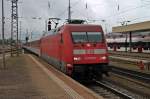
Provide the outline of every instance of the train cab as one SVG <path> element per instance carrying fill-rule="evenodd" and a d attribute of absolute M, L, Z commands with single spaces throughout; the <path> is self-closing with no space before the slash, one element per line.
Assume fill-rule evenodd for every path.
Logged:
<path fill-rule="evenodd" d="M 107 46 L 104 34 L 102 29 L 101 26 L 95 25 L 83 25 L 69 24 L 65 26 L 64 29 L 66 29 L 64 33 L 69 34 L 68 37 L 66 36 L 69 41 L 70 38 L 70 43 L 68 43 L 68 49 L 72 50 L 71 51 L 71 55 L 70 53 L 71 59 L 71 63 L 68 65 L 69 69 L 70 71 L 71 69 L 73 73 L 86 75 L 89 73 L 94 73 L 94 75 L 98 75 L 100 72 L 100 75 L 107 72 L 108 70 L 108 64 L 109 62 L 108 57 Z M 62 33 L 62 35 L 66 35 L 64 34 Z M 68 52 L 70 52 L 69 50 Z M 69 45 L 70 44 L 70 47 Z M 71 68 L 72 66 L 72 69 Z"/>

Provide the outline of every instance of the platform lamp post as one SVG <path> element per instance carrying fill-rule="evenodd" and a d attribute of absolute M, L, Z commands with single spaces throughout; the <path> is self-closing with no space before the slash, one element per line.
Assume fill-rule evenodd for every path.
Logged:
<path fill-rule="evenodd" d="M 4 13 L 4 0 L 2 0 L 2 49 L 3 63 L 3 68 L 5 69 L 6 68 L 5 55 L 5 43 L 4 30 L 4 25 L 5 23 L 4 18 L 5 20 Z"/>
<path fill-rule="evenodd" d="M 126 32 L 125 44 L 125 50 L 127 53 L 127 40 L 128 36 Z M 127 23 L 132 21 L 124 21 L 120 24 L 122 24 L 122 26 L 127 26 L 128 24 Z"/>
<path fill-rule="evenodd" d="M 128 36 L 126 32 L 125 43 L 125 52 L 127 52 L 127 40 Z M 127 23 L 132 21 L 122 21 L 124 22 L 120 22 L 122 26 L 127 26 L 128 24 Z"/>
<path fill-rule="evenodd" d="M 21 34 L 22 30 L 22 21 L 18 22 L 20 23 L 20 28 L 19 41 L 19 42 L 21 46 L 21 40 L 22 32 Z"/>

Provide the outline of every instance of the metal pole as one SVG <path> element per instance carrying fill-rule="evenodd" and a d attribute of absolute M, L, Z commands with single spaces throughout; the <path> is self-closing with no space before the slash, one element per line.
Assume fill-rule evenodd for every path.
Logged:
<path fill-rule="evenodd" d="M 68 22 L 72 21 L 71 20 L 71 7 L 70 0 L 69 0 L 69 4 L 68 11 Z"/>
<path fill-rule="evenodd" d="M 132 52 L 132 32 L 129 32 L 129 42 L 130 52 Z"/>
<path fill-rule="evenodd" d="M 19 44 L 18 40 L 19 42 L 18 37 L 18 0 L 16 0 L 16 13 L 17 17 L 16 15 L 17 21 L 17 56 L 19 56 Z"/>
<path fill-rule="evenodd" d="M 106 21 L 107 20 L 100 20 L 105 24 L 103 24 L 105 29 L 104 32 L 107 33 Z"/>
<path fill-rule="evenodd" d="M 20 20 L 20 32 L 19 39 L 21 43 L 21 37 L 22 33 L 21 35 L 22 29 L 22 22 Z"/>
<path fill-rule="evenodd" d="M 125 52 L 127 52 L 128 49 L 127 48 L 128 47 L 127 40 L 128 39 L 128 36 L 126 32 L 126 38 L 125 38 Z M 126 23 L 126 26 L 127 26 L 127 23 Z M 128 21 L 127 21 L 128 22 Z M 125 24 L 125 23 L 124 24 Z"/>
<path fill-rule="evenodd" d="M 6 68 L 5 55 L 5 43 L 4 30 L 4 23 L 5 25 L 4 17 L 5 19 L 4 14 L 4 1 L 2 0 L 2 52 L 3 56 L 2 54 L 3 58 L 3 68 L 5 69 Z"/>
<path fill-rule="evenodd" d="M 18 52 L 19 48 L 18 37 L 18 3 L 17 5 L 18 1 L 19 0 L 11 0 L 12 4 L 12 14 L 11 18 L 12 16 L 11 25 L 11 55 L 12 57 L 14 53 L 13 52 L 13 48 L 17 51 L 16 55 L 18 56 L 19 54 L 19 50 Z"/>
<path fill-rule="evenodd" d="M 19 49 L 21 49 L 22 48 L 21 41 L 22 32 L 21 34 L 22 30 L 22 21 L 20 21 L 20 28 L 19 41 L 20 46 Z"/>
<path fill-rule="evenodd" d="M 11 17 L 11 58 L 13 55 L 13 0 L 11 1 L 12 3 L 12 7 L 11 5 L 12 9 L 10 10 L 12 10 L 11 14 L 12 12 Z"/>
<path fill-rule="evenodd" d="M 26 29 L 26 35 L 27 39 L 26 43 L 28 43 L 29 39 L 29 36 L 28 29 Z"/>
<path fill-rule="evenodd" d="M 128 48 L 127 41 L 128 36 L 126 32 L 125 44 L 125 50 L 127 53 L 127 46 Z"/>

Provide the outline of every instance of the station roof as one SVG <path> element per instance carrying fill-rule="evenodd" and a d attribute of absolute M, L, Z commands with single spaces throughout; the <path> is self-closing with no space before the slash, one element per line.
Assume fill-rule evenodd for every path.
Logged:
<path fill-rule="evenodd" d="M 125 26 L 120 26 L 114 27 L 112 28 L 112 32 L 129 32 L 142 31 L 146 31 L 150 30 L 150 21 L 146 21 L 144 22 L 132 24 Z"/>

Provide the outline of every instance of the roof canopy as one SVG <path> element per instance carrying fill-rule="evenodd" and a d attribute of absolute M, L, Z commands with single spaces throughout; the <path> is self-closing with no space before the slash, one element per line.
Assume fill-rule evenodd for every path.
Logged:
<path fill-rule="evenodd" d="M 139 31 L 145 31 L 150 30 L 150 21 L 145 21 L 147 22 L 144 22 L 132 24 L 125 26 L 120 26 L 114 27 L 112 28 L 112 32 L 126 32 Z"/>

